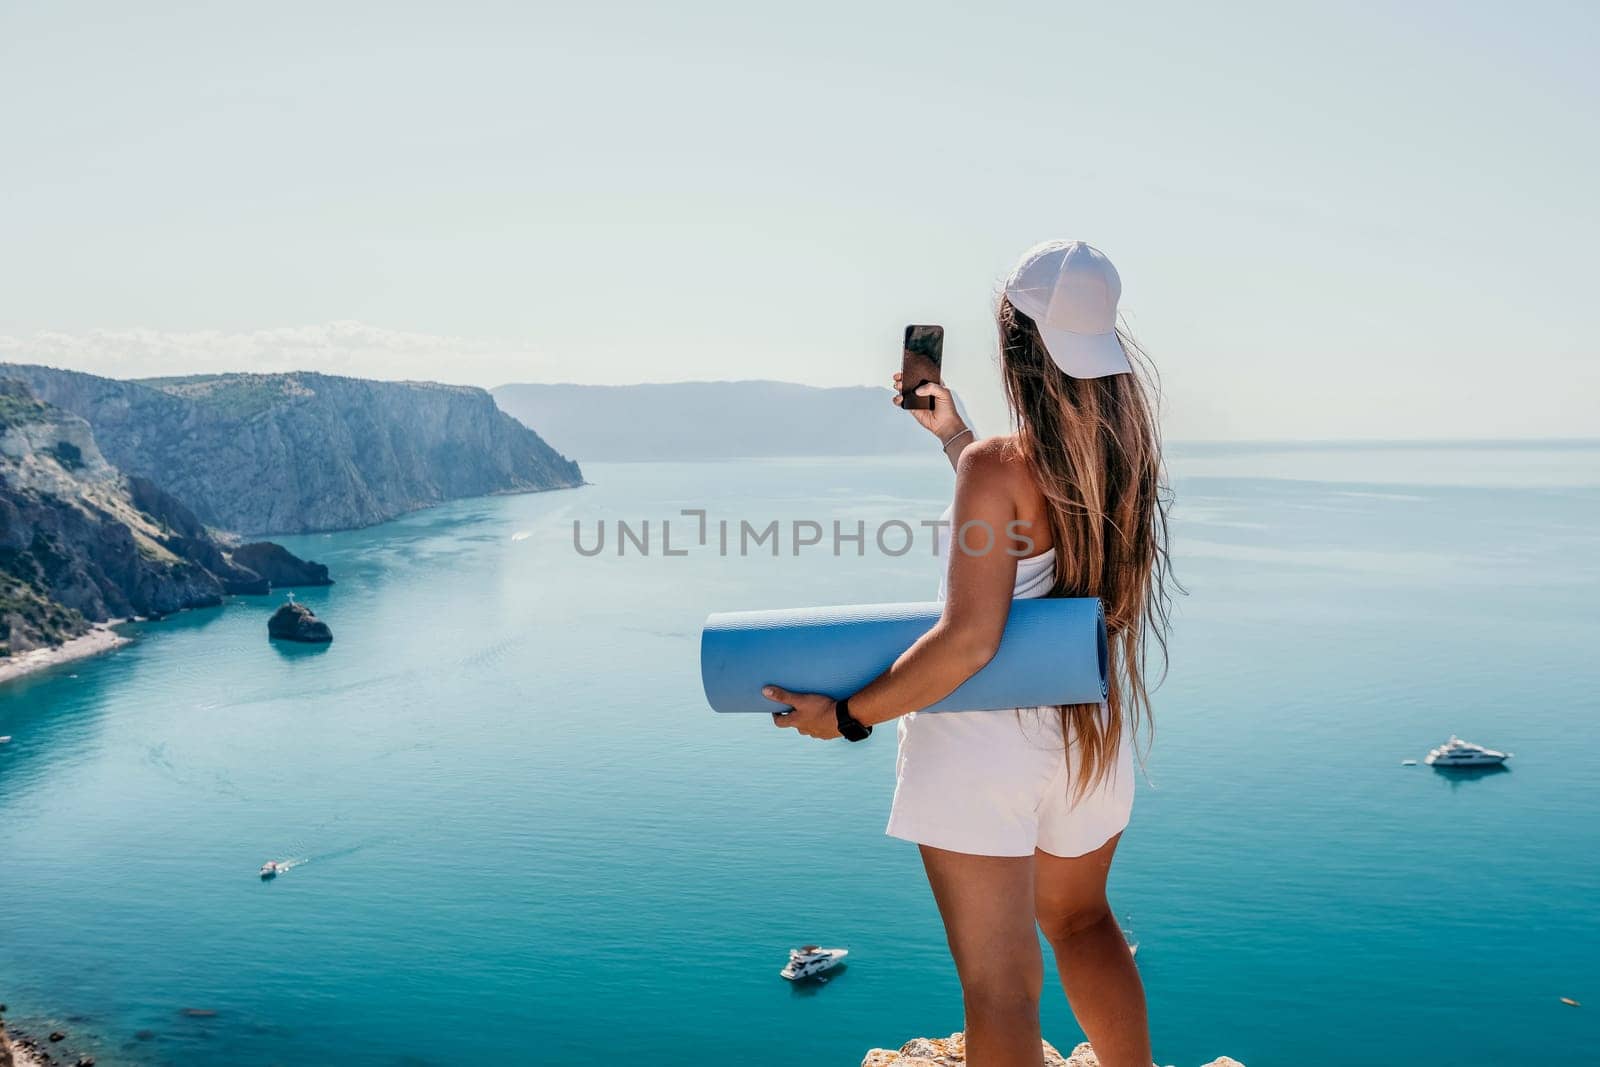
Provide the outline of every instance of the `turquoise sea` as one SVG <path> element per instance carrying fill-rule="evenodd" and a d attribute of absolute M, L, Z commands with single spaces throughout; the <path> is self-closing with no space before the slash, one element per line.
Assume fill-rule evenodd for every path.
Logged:
<path fill-rule="evenodd" d="M 285 540 L 292 550 L 330 564 L 338 585 L 300 593 L 337 634 L 326 650 L 268 644 L 264 628 L 276 596 L 131 627 L 132 645 L 0 689 L 0 871 L 0 994 L 16 1024 L 63 1027 L 105 1064 L 856 1064 L 865 1049 L 960 1027 L 958 988 L 914 847 L 882 836 L 892 785 L 892 732 L 857 746 L 809 742 L 758 718 L 714 716 L 698 691 L 697 628 L 709 610 L 931 597 L 938 574 L 924 539 L 905 557 L 812 550 L 725 558 L 696 544 L 685 507 L 736 521 L 933 519 L 952 481 L 933 457 L 587 466 L 583 490 L 467 501 L 361 531 Z M 1159 1060 L 1188 1067 L 1225 1052 L 1252 1066 L 1600 1063 L 1600 446 L 1548 444 L 1339 448 L 1220 446 L 1175 449 L 1177 572 L 1186 583 L 1147 773 L 1113 879 L 1113 904 L 1138 938 Z M 1516 753 L 1509 772 L 1467 778 L 1401 765 L 1454 733 Z M 851 963 L 828 985 L 796 989 L 776 976 L 789 946 L 814 939 L 851 948 Z M 572 546 L 574 519 L 591 543 L 597 519 L 652 520 L 652 555 L 582 557 Z M 1045 1035 L 1068 1047 L 1078 1038 L 1063 1001 L 1046 993 Z M 255 875 L 268 857 L 301 861 L 271 884 Z M 659 554 L 664 518 L 688 555 Z"/>

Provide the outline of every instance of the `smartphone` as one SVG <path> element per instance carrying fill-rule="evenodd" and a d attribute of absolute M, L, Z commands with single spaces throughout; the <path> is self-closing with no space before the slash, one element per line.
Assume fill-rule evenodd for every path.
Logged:
<path fill-rule="evenodd" d="M 915 389 L 927 382 L 941 382 L 944 329 L 938 325 L 907 325 L 904 332 L 902 375 L 902 408 L 930 410 L 935 407 L 935 398 L 915 396 Z"/>

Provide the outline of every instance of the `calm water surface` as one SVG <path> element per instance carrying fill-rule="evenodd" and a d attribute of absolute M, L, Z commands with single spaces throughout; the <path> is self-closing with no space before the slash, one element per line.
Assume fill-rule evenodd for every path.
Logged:
<path fill-rule="evenodd" d="M 13 1018 L 93 1036 L 103 1063 L 853 1063 L 866 1048 L 960 1027 L 958 988 L 913 847 L 881 835 L 892 787 L 892 735 L 858 746 L 807 742 L 758 718 L 718 718 L 703 707 L 697 676 L 698 625 L 708 610 L 931 597 L 938 574 L 922 540 L 908 556 L 806 554 L 660 557 L 659 522 L 689 507 L 738 521 L 933 519 L 946 502 L 951 476 L 933 458 L 591 466 L 583 490 L 462 502 L 365 531 L 288 539 L 290 549 L 330 564 L 339 585 L 301 594 L 337 633 L 327 650 L 268 644 L 264 626 L 277 598 L 250 598 L 135 629 L 133 645 L 0 690 L 0 871 L 0 993 Z M 1160 1061 L 1190 1066 L 1222 1052 L 1261 1065 L 1594 1063 L 1600 1043 L 1600 683 L 1600 449 L 1196 449 L 1177 455 L 1179 575 L 1187 582 L 1147 773 L 1113 881 L 1113 904 L 1138 936 Z M 1511 772 L 1467 779 L 1401 765 L 1454 732 L 1516 753 Z M 582 558 L 571 548 L 572 521 L 652 519 L 655 554 Z M 851 963 L 830 985 L 797 990 L 775 975 L 789 946 L 814 939 L 851 947 Z M 1048 997 L 1044 1032 L 1061 1045 L 1078 1039 L 1064 1003 Z M 263 859 L 301 861 L 272 884 L 255 878 Z M 691 542 L 692 520 L 677 519 L 674 547 Z"/>

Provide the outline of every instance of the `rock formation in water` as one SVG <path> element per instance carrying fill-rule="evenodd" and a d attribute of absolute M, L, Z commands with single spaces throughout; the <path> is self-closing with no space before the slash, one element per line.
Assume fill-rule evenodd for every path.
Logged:
<path fill-rule="evenodd" d="M 279 545 L 269 542 L 254 542 L 233 547 L 227 554 L 232 563 L 247 568 L 267 581 L 274 589 L 300 586 L 324 586 L 333 584 L 327 567 L 317 562 L 299 559 Z"/>
<path fill-rule="evenodd" d="M 303 605 L 291 601 L 279 607 L 268 622 L 269 638 L 311 643 L 330 643 L 333 638 L 330 628 Z"/>
<path fill-rule="evenodd" d="M 868 1052 L 862 1063 L 862 1067 L 962 1067 L 966 1062 L 964 1034 L 959 1031 L 947 1038 L 919 1038 L 905 1044 L 898 1050 L 874 1049 Z M 1099 1062 L 1088 1042 L 1079 1044 L 1069 1056 L 1064 1056 L 1046 1041 L 1043 1045 L 1045 1067 L 1099 1067 Z M 1209 1062 L 1205 1067 L 1245 1067 L 1240 1062 L 1225 1056 Z"/>
<path fill-rule="evenodd" d="M 0 656 L 58 644 L 88 631 L 90 623 L 117 617 L 164 615 L 182 609 L 219 604 L 225 592 L 267 592 L 268 579 L 228 560 L 226 548 L 178 501 L 149 482 L 124 476 L 104 458 L 86 421 L 38 400 L 22 382 L 0 378 Z"/>
<path fill-rule="evenodd" d="M 534 491 L 582 485 L 582 472 L 530 429 L 501 411 L 483 389 L 418 382 L 382 382 L 303 372 L 283 374 L 233 374 L 127 381 L 31 365 L 0 364 L 0 377 L 23 379 L 40 399 L 87 419 L 108 460 L 129 475 L 145 478 L 182 501 L 209 527 L 248 533 L 294 533 L 362 527 L 452 499 L 498 493 Z"/>

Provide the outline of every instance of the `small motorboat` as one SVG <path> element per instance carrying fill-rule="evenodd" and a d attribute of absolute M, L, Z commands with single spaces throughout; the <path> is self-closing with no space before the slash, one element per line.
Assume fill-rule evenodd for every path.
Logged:
<path fill-rule="evenodd" d="M 12 735 L 0 735 L 0 745 L 9 743 L 12 739 Z"/>
<path fill-rule="evenodd" d="M 1119 924 L 1121 931 L 1130 951 L 1130 956 L 1136 958 L 1139 947 L 1139 943 L 1128 928 Z"/>
<path fill-rule="evenodd" d="M 812 945 L 790 950 L 788 962 L 780 972 L 782 977 L 791 981 L 797 981 L 817 976 L 837 965 L 848 955 L 848 950 L 841 948 L 826 948 Z"/>
<path fill-rule="evenodd" d="M 262 881 L 270 880 L 276 877 L 282 868 L 281 864 L 277 861 L 269 861 L 263 864 L 260 870 L 260 877 Z"/>
<path fill-rule="evenodd" d="M 1478 744 L 1467 742 L 1453 736 L 1446 743 L 1431 750 L 1424 759 L 1425 764 L 1441 769 L 1458 767 L 1473 768 L 1502 765 L 1512 754 L 1490 749 Z"/>

